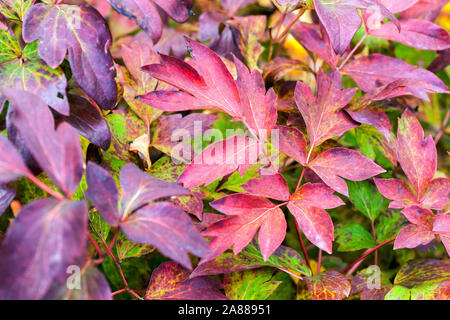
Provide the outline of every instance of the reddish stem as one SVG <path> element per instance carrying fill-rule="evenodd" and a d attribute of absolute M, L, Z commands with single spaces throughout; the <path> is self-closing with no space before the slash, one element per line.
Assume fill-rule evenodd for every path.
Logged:
<path fill-rule="evenodd" d="M 317 268 L 317 274 L 321 273 L 320 272 L 321 267 L 322 255 L 322 251 L 323 250 L 319 249 L 318 261 Z"/>
<path fill-rule="evenodd" d="M 305 260 L 309 268 L 312 270 L 308 254 L 302 238 L 301 230 L 300 229 L 296 219 L 293 220 L 295 220 L 295 224 L 297 229 L 298 235 L 300 242 L 302 250 L 302 251 L 304 255 Z"/>
<path fill-rule="evenodd" d="M 354 54 L 359 47 L 360 47 L 363 42 L 368 36 L 368 35 L 366 32 L 364 35 L 353 49 L 347 56 L 340 66 L 336 69 L 339 71 L 343 68 L 348 61 Z"/>
<path fill-rule="evenodd" d="M 440 129 L 436 137 L 435 138 L 434 143 L 437 145 L 444 132 L 450 117 L 450 110 L 448 110 L 445 116 L 444 120 Z"/>
<path fill-rule="evenodd" d="M 392 238 L 381 243 L 375 247 L 368 250 L 359 258 L 349 265 L 344 269 L 340 272 L 343 274 L 347 272 L 349 270 L 356 264 L 363 261 L 366 257 L 379 248 L 395 240 L 395 238 Z"/>
<path fill-rule="evenodd" d="M 65 199 L 63 195 L 62 195 L 58 192 L 52 189 L 47 185 L 38 179 L 37 177 L 30 173 L 29 172 L 26 176 L 29 180 L 42 190 L 51 196 L 55 198 L 60 201 L 64 200 Z"/>
<path fill-rule="evenodd" d="M 378 245 L 378 243 L 376 235 L 375 228 L 373 220 L 371 220 L 371 222 L 372 234 L 376 244 Z M 378 250 L 375 251 L 374 260 L 374 264 L 377 265 L 378 265 Z"/>

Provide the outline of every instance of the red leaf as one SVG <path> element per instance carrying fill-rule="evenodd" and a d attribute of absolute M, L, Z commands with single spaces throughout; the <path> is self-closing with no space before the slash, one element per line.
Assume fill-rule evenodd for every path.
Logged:
<path fill-rule="evenodd" d="M 238 77 L 237 82 L 243 113 L 246 121 L 250 130 L 252 130 L 264 141 L 269 137 L 271 129 L 275 126 L 277 118 L 277 110 L 275 104 L 277 100 L 277 96 L 272 88 L 266 93 L 265 85 L 262 77 L 258 70 L 254 70 L 250 73 L 245 65 L 239 60 L 239 59 L 234 58 Z"/>
<path fill-rule="evenodd" d="M 146 292 L 145 299 L 154 300 L 226 300 L 227 298 L 218 290 L 223 287 L 220 283 L 208 277 L 197 277 L 189 280 L 189 272 L 175 262 L 164 262 L 157 268 L 153 272 Z"/>
<path fill-rule="evenodd" d="M 129 239 L 138 243 L 150 244 L 158 248 L 159 251 L 166 256 L 178 262 L 188 269 L 192 269 L 192 265 L 186 251 L 191 252 L 198 256 L 203 257 L 209 253 L 209 245 L 203 238 L 198 231 L 187 214 L 181 209 L 170 203 L 164 202 L 159 202 L 154 204 L 143 207 L 120 224 L 121 229 Z"/>
<path fill-rule="evenodd" d="M 299 129 L 292 127 L 276 126 L 276 128 L 279 132 L 279 147 L 280 151 L 293 158 L 297 161 L 303 165 L 306 161 L 307 153 L 307 143 L 305 138 L 303 134 Z"/>
<path fill-rule="evenodd" d="M 439 214 L 435 216 L 435 218 L 433 226 L 433 232 L 439 236 L 446 249 L 448 255 L 449 254 L 450 256 L 450 216 L 446 214 Z"/>
<path fill-rule="evenodd" d="M 0 248 L 0 299 L 42 299 L 55 282 L 65 282 L 67 278 L 67 266 L 77 264 L 77 260 L 83 256 L 86 243 L 86 233 L 88 216 L 85 202 L 67 201 L 59 202 L 51 198 L 47 198 L 34 201 L 23 208 L 8 230 Z"/>
<path fill-rule="evenodd" d="M 433 232 L 422 226 L 414 225 L 412 224 L 400 230 L 395 240 L 394 245 L 394 249 L 409 248 L 415 248 L 420 245 L 425 245 L 432 241 L 435 236 Z"/>
<path fill-rule="evenodd" d="M 330 209 L 346 204 L 338 197 L 333 195 L 334 191 L 322 183 L 306 183 L 299 188 L 292 196 L 288 204 L 288 208 L 295 218 L 298 225 L 308 239 L 315 245 L 331 254 L 332 250 L 332 242 L 334 238 L 334 227 L 331 219 L 328 214 L 324 209 Z"/>
<path fill-rule="evenodd" d="M 437 161 L 437 156 L 436 147 L 431 136 L 424 139 L 424 132 L 419 122 L 408 108 L 399 120 L 397 137 L 398 139 L 398 157 L 400 165 L 407 176 L 417 194 L 418 199 L 420 199 L 432 180 L 436 171 Z"/>
<path fill-rule="evenodd" d="M 111 109 L 115 106 L 117 99 L 117 86 L 115 80 L 115 73 L 113 65 L 113 60 L 108 49 L 112 42 L 111 36 L 104 19 L 93 7 L 84 4 L 78 5 L 48 5 L 40 3 L 34 5 L 28 10 L 23 23 L 23 39 L 28 43 L 39 40 L 38 53 L 47 63 L 50 67 L 54 68 L 60 65 L 64 59 L 68 50 L 71 70 L 80 87 L 104 109 Z M 76 15 L 80 17 L 75 21 L 81 25 L 74 28 L 72 17 Z"/>
<path fill-rule="evenodd" d="M 396 13 L 402 12 L 409 8 L 419 1 L 420 0 L 394 0 L 396 1 L 388 0 L 379 0 L 379 2 L 383 5 L 390 11 L 395 14 Z"/>
<path fill-rule="evenodd" d="M 387 39 L 393 41 L 399 42 L 412 47 L 423 50 L 444 50 L 450 48 L 450 36 L 447 31 L 433 23 L 432 22 L 420 19 L 406 19 L 404 20 L 400 20 L 401 26 L 401 31 L 399 32 L 395 25 L 392 22 L 384 23 L 379 28 L 368 31 L 370 35 Z"/>
<path fill-rule="evenodd" d="M 415 81 L 417 85 L 408 86 L 408 90 L 411 94 L 415 94 L 418 90 L 423 92 L 438 93 L 447 93 L 448 90 L 445 84 L 435 75 L 430 71 L 413 66 L 401 60 L 379 54 L 374 54 L 361 57 L 346 65 L 341 71 L 346 74 L 353 78 L 353 79 L 363 91 L 368 92 L 374 90 L 379 86 L 388 84 L 396 80 L 403 79 L 409 79 Z"/>
<path fill-rule="evenodd" d="M 256 0 L 222 0 L 221 3 L 224 9 L 225 8 L 227 11 L 229 16 L 234 16 L 239 9 L 244 7 L 254 2 L 256 2 Z"/>
<path fill-rule="evenodd" d="M 418 202 L 414 193 L 408 185 L 404 182 L 398 179 L 382 179 L 374 178 L 374 181 L 378 189 L 382 195 L 388 199 L 393 200 L 389 205 L 389 208 L 403 208 L 413 204 L 417 204 Z"/>
<path fill-rule="evenodd" d="M 23 91 L 12 89 L 3 90 L 13 106 L 13 112 L 10 120 L 14 123 L 21 135 L 25 143 L 25 146 L 29 149 L 33 156 L 54 183 L 69 197 L 77 188 L 84 171 L 83 166 L 84 160 L 78 135 L 75 129 L 66 123 L 61 123 L 55 131 L 54 126 L 54 119 L 52 113 L 44 102 L 38 97 L 33 94 Z"/>
<path fill-rule="evenodd" d="M 209 260 L 217 257 L 233 244 L 233 252 L 237 254 L 248 245 L 259 228 L 258 240 L 262 254 L 265 260 L 280 246 L 285 237 L 287 224 L 285 219 L 284 214 L 280 208 L 267 199 L 262 197 L 243 194 L 233 194 L 214 201 L 210 205 L 215 209 L 225 214 L 235 216 L 231 218 L 217 222 L 208 228 L 203 234 L 207 236 L 216 237 L 211 243 L 212 253 L 207 259 Z"/>
<path fill-rule="evenodd" d="M 120 203 L 123 217 L 129 215 L 130 213 L 153 200 L 173 196 L 190 195 L 190 191 L 176 183 L 159 180 L 142 171 L 135 165 L 131 163 L 127 163 L 120 171 L 120 183 L 122 190 L 122 195 Z"/>
<path fill-rule="evenodd" d="M 319 34 L 320 29 L 318 25 L 308 24 L 301 22 L 297 22 L 290 30 L 294 38 L 298 41 L 307 49 L 312 52 L 316 54 L 322 59 L 328 63 L 332 68 L 336 68 L 339 61 L 339 56 L 337 56 L 332 47 L 329 41 L 328 36 L 325 31 L 321 32 L 322 36 Z"/>
<path fill-rule="evenodd" d="M 448 2 L 447 0 L 421 0 L 415 1 L 416 3 L 412 6 L 400 14 L 400 18 L 422 18 L 430 21 L 434 21 L 437 17 L 442 9 Z"/>
<path fill-rule="evenodd" d="M 401 211 L 403 215 L 413 224 L 421 226 L 428 229 L 428 230 L 432 230 L 433 227 L 434 217 L 433 213 L 430 210 L 421 208 L 417 206 L 411 206 Z"/>
<path fill-rule="evenodd" d="M 299 206 L 294 202 L 288 202 L 288 208 L 295 218 L 300 228 L 308 239 L 315 245 L 321 249 L 331 254 L 332 252 L 332 242 L 334 239 L 334 227 L 331 219 L 327 212 L 320 208 Z"/>
<path fill-rule="evenodd" d="M 348 196 L 347 186 L 343 178 L 354 181 L 363 181 L 386 171 L 371 160 L 363 156 L 356 151 L 342 148 L 333 148 L 321 153 L 309 163 L 309 166 L 328 186 L 341 193 Z"/>
<path fill-rule="evenodd" d="M 380 109 L 371 108 L 367 107 L 356 111 L 346 110 L 346 111 L 352 118 L 354 120 L 360 123 L 370 125 L 376 128 L 379 132 L 383 134 L 388 141 L 390 140 L 390 122 L 388 117 L 385 112 Z"/>
<path fill-rule="evenodd" d="M 431 136 L 424 139 L 424 132 L 419 122 L 412 113 L 412 112 L 406 109 L 399 121 L 398 132 L 398 159 L 414 190 L 411 190 L 408 185 L 401 181 L 396 179 L 376 179 L 375 182 L 381 193 L 387 198 L 395 201 L 390 204 L 390 208 L 402 208 L 412 204 L 417 204 L 424 208 L 439 210 L 443 209 L 448 202 L 448 195 L 450 191 L 450 180 L 446 178 L 441 178 L 433 179 L 436 171 L 437 163 L 437 153 L 435 144 Z"/>
<path fill-rule="evenodd" d="M 194 159 L 186 168 L 183 172 L 178 181 L 183 184 L 186 188 L 191 188 L 203 185 L 207 185 L 220 178 L 239 169 L 240 174 L 244 174 L 251 165 L 257 162 L 259 153 L 259 143 L 255 140 L 242 136 L 234 136 L 225 140 L 216 142 L 207 147 L 198 155 Z"/>
<path fill-rule="evenodd" d="M 314 276 L 305 278 L 306 283 L 313 300 L 341 300 L 349 295 L 351 290 L 351 285 L 346 279 L 343 275 L 338 272 L 334 271 L 326 271 Z"/>
<path fill-rule="evenodd" d="M 447 204 L 449 200 L 450 186 L 450 179 L 446 178 L 437 178 L 432 180 L 429 184 L 428 188 L 422 198 L 421 205 L 426 208 L 437 210 L 442 210 Z"/>
<path fill-rule="evenodd" d="M 321 22 L 329 35 L 331 43 L 335 51 L 339 54 L 343 54 L 349 46 L 351 41 L 361 25 L 361 19 L 356 8 L 362 9 L 366 8 L 375 9 L 385 18 L 388 18 L 398 24 L 396 17 L 385 7 L 377 1 L 371 0 L 336 0 L 332 2 L 328 2 L 324 0 L 314 0 L 315 9 Z"/>
<path fill-rule="evenodd" d="M 141 97 L 142 100 L 153 107 L 166 111 L 180 111 L 184 110 L 213 108 L 227 113 L 234 117 L 240 118 L 242 115 L 240 104 L 240 99 L 238 89 L 232 76 L 218 55 L 205 46 L 193 40 L 186 38 L 186 42 L 193 58 L 188 64 L 181 60 L 163 55 L 160 55 L 161 64 L 154 64 L 143 67 L 150 75 L 171 85 L 187 93 L 177 93 L 173 91 L 157 91 L 151 92 Z M 177 105 L 176 101 L 183 102 L 181 105 Z"/>
<path fill-rule="evenodd" d="M 241 186 L 245 191 L 251 194 L 283 201 L 289 200 L 290 194 L 286 181 L 282 175 L 269 170 L 260 169 L 260 178 L 255 178 L 251 179 Z"/>
<path fill-rule="evenodd" d="M 449 237 L 450 235 L 450 216 L 445 214 L 438 214 L 440 215 L 436 215 L 435 218 L 433 226 L 433 231 L 440 234 L 448 234 Z"/>
<path fill-rule="evenodd" d="M 331 209 L 346 204 L 337 196 L 333 195 L 334 190 L 328 187 L 322 183 L 306 183 L 301 186 L 295 193 L 291 195 L 290 202 L 292 202 L 305 207 L 316 207 L 324 209 Z"/>
<path fill-rule="evenodd" d="M 296 86 L 295 93 L 295 99 L 299 110 L 306 124 L 308 134 L 311 146 L 310 150 L 319 145 L 324 141 L 333 137 L 338 136 L 357 126 L 348 116 L 345 112 L 341 111 L 351 100 L 358 88 L 346 89 L 342 90 L 341 80 L 338 72 L 332 72 L 325 74 L 321 70 L 318 75 L 317 86 L 317 97 L 314 97 L 312 90 L 304 83 L 299 81 Z"/>

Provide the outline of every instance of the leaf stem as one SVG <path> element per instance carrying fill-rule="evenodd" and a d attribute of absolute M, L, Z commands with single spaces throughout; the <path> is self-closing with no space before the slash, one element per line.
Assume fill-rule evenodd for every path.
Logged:
<path fill-rule="evenodd" d="M 64 200 L 65 199 L 63 195 L 56 191 L 52 189 L 47 185 L 41 181 L 35 176 L 31 173 L 27 173 L 29 174 L 26 174 L 26 178 L 27 178 L 38 187 L 45 192 L 56 199 L 60 201 Z"/>
<path fill-rule="evenodd" d="M 281 39 L 289 32 L 292 27 L 302 16 L 305 13 L 306 9 L 307 8 L 302 8 L 297 15 L 289 24 L 283 31 L 280 35 L 278 31 L 278 33 L 275 39 L 276 43 L 277 42 Z"/>
<path fill-rule="evenodd" d="M 303 167 L 301 174 L 301 175 L 297 184 L 295 191 L 297 191 L 298 190 L 300 186 L 305 173 L 305 169 L 307 168 Z"/>
<path fill-rule="evenodd" d="M 375 229 L 374 222 L 371 218 L 370 221 L 371 219 L 371 224 L 372 234 L 376 244 L 378 245 L 377 237 L 376 234 Z M 374 264 L 377 265 L 378 265 L 378 250 L 375 251 L 374 260 Z"/>
<path fill-rule="evenodd" d="M 349 265 L 344 269 L 340 272 L 343 274 L 345 273 L 358 263 L 363 261 L 367 256 L 381 247 L 395 240 L 395 238 L 392 238 L 381 243 L 375 247 L 368 250 L 359 258 Z"/>
<path fill-rule="evenodd" d="M 296 219 L 293 220 L 295 220 L 295 224 L 297 229 L 298 235 L 300 242 L 302 250 L 302 251 L 304 255 L 305 260 L 309 268 L 310 269 L 312 270 L 309 258 L 305 245 L 303 241 L 301 232 L 300 228 Z"/>
<path fill-rule="evenodd" d="M 436 136 L 434 141 L 435 145 L 437 145 L 444 132 L 450 117 L 450 110 L 448 110 L 446 114 L 443 122 L 437 135 Z"/>
<path fill-rule="evenodd" d="M 353 49 L 347 56 L 342 63 L 337 69 L 339 71 L 343 68 L 348 61 L 354 54 L 364 41 L 368 36 L 368 35 L 366 32 L 357 44 Z"/>
<path fill-rule="evenodd" d="M 317 274 L 321 273 L 320 272 L 322 259 L 322 249 L 319 249 L 318 259 L 317 268 Z"/>

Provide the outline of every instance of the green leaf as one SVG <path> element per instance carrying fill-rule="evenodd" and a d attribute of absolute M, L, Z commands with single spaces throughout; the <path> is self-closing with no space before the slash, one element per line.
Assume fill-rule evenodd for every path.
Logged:
<path fill-rule="evenodd" d="M 382 209 L 383 205 L 383 198 L 376 186 L 372 184 L 367 181 L 347 181 L 348 188 L 350 201 L 354 204 L 356 208 L 372 221 L 375 221 L 379 215 Z"/>
<path fill-rule="evenodd" d="M 284 246 L 280 246 L 265 262 L 255 240 L 243 250 L 237 255 L 236 255 L 231 252 L 226 252 L 215 259 L 200 264 L 193 272 L 191 276 L 211 275 L 241 271 L 263 267 L 273 267 L 283 271 L 297 278 L 301 278 L 305 275 L 311 275 L 311 271 L 300 254 L 296 250 Z"/>
<path fill-rule="evenodd" d="M 409 287 L 412 287 L 426 283 L 435 283 L 443 281 L 450 279 L 450 261 L 444 261 L 432 259 L 422 259 L 416 260 L 409 261 L 404 265 L 401 268 L 397 274 L 394 281 L 394 285 L 401 285 Z"/>
<path fill-rule="evenodd" d="M 110 225 L 106 223 L 96 210 L 92 210 L 89 212 L 90 230 L 90 231 L 92 235 L 99 245 L 104 246 L 104 244 L 103 240 L 107 240 L 111 227 Z"/>
<path fill-rule="evenodd" d="M 403 286 L 397 285 L 399 286 L 394 286 L 388 293 L 385 297 L 385 300 L 410 300 L 410 296 L 411 294 L 410 289 Z"/>
<path fill-rule="evenodd" d="M 19 44 L 15 37 L 12 34 L 8 29 L 4 29 L 6 30 L 0 30 L 0 64 L 16 59 L 21 56 L 21 49 Z"/>
<path fill-rule="evenodd" d="M 246 192 L 242 189 L 241 185 L 245 184 L 250 179 L 259 177 L 259 173 L 258 171 L 260 167 L 259 163 L 253 165 L 245 172 L 243 176 L 242 177 L 238 171 L 234 172 L 220 188 L 219 191 L 224 189 L 235 192 Z"/>
<path fill-rule="evenodd" d="M 295 285 L 290 276 L 290 275 L 284 272 L 278 272 L 273 276 L 272 281 L 277 281 L 281 282 L 279 286 L 276 289 L 267 299 L 268 300 L 293 300 L 296 294 L 296 289 Z"/>
<path fill-rule="evenodd" d="M 367 125 L 362 125 L 355 129 L 355 136 L 357 144 L 360 148 L 362 154 L 373 160 L 377 160 L 378 163 L 381 159 L 380 165 L 386 168 L 390 168 L 397 163 L 397 157 L 395 144 L 393 138 L 389 141 L 375 128 L 371 126 Z M 378 156 L 380 153 L 383 157 L 381 158 Z"/>
<path fill-rule="evenodd" d="M 36 43 L 31 43 L 24 48 L 23 53 L 19 53 L 19 57 L 12 58 L 17 52 L 16 44 L 10 44 L 11 51 L 5 51 L 0 48 L 0 87 L 20 89 L 36 94 L 45 102 L 57 111 L 65 115 L 69 115 L 69 106 L 66 94 L 67 81 L 61 68 L 51 69 L 44 61 L 39 58 L 36 47 Z M 5 98 L 0 94 L 0 105 Z"/>
<path fill-rule="evenodd" d="M 121 231 L 118 236 L 114 247 L 117 255 L 118 261 L 120 262 L 125 259 L 130 258 L 134 258 L 142 256 L 151 252 L 155 249 L 153 246 L 144 244 L 139 244 L 129 240 Z"/>
<path fill-rule="evenodd" d="M 117 111 L 108 115 L 106 119 L 111 130 L 112 140 L 110 148 L 103 154 L 103 158 L 110 172 L 116 177 L 118 177 L 121 168 L 128 162 L 133 162 L 133 156 L 129 150 L 129 146 L 134 140 L 147 132 L 146 126 L 130 109 L 129 112 Z"/>
<path fill-rule="evenodd" d="M 224 276 L 224 288 L 226 296 L 231 300 L 266 300 L 277 288 L 282 283 L 279 281 L 273 281 L 273 269 L 269 268 L 263 268 L 230 273 Z"/>
<path fill-rule="evenodd" d="M 339 245 L 337 250 L 342 252 L 351 251 L 355 251 L 363 249 L 372 248 L 376 246 L 376 242 L 371 234 L 359 224 L 353 224 L 349 225 L 338 225 L 335 231 L 336 241 Z"/>
<path fill-rule="evenodd" d="M 35 1 L 36 0 L 3 0 L 1 1 L 0 2 L 0 13 L 4 15 L 6 17 L 10 19 L 19 20 L 23 21 L 23 19 L 26 13 L 29 8 Z"/>
<path fill-rule="evenodd" d="M 408 223 L 406 219 L 400 212 L 392 210 L 388 210 L 380 216 L 378 223 L 375 229 L 378 242 L 383 242 L 396 237 L 400 229 L 407 225 Z"/>
<path fill-rule="evenodd" d="M 410 298 L 413 300 L 450 300 L 450 261 L 444 261 L 432 259 L 409 260 L 405 265 L 403 265 L 397 274 L 394 281 L 395 286 L 388 294 L 386 297 L 387 300 L 409 300 Z"/>

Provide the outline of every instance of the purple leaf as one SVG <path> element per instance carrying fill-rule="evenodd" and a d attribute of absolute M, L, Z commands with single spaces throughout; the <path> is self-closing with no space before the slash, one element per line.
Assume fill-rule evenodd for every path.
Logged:
<path fill-rule="evenodd" d="M 3 214 L 10 204 L 11 202 L 14 198 L 17 192 L 13 189 L 3 185 L 0 185 L 0 216 L 3 215 Z"/>
<path fill-rule="evenodd" d="M 87 191 L 85 192 L 86 196 L 89 200 L 96 208 L 105 221 L 112 226 L 118 226 L 122 217 L 122 216 L 118 211 L 119 192 L 116 185 L 115 181 L 107 171 L 96 164 L 89 162 L 87 166 L 86 175 L 86 180 L 88 187 Z"/>
<path fill-rule="evenodd" d="M 189 280 L 189 272 L 175 262 L 164 262 L 157 268 L 153 272 L 146 292 L 145 299 L 154 300 L 226 300 L 227 298 L 218 290 L 223 287 L 220 283 L 208 277 L 201 276 Z"/>
<path fill-rule="evenodd" d="M 26 175 L 30 173 L 28 169 L 13 144 L 4 137 L 5 136 L 0 135 L 0 150 L 2 150 L 0 157 L 0 183 L 4 184 L 9 182 L 21 176 Z"/>
<path fill-rule="evenodd" d="M 190 16 L 192 4 L 192 0 L 107 0 L 116 11 L 125 16 L 135 21 L 151 38 L 154 43 L 158 42 L 162 34 L 163 26 L 163 22 L 158 7 L 162 8 L 165 12 L 177 22 L 180 23 L 185 22 Z"/>
<path fill-rule="evenodd" d="M 111 134 L 108 125 L 99 112 L 89 101 L 82 97 L 68 94 L 70 106 L 70 115 L 68 116 L 58 115 L 57 117 L 62 119 L 67 122 L 73 127 L 83 136 L 97 146 L 107 151 L 111 143 Z"/>
<path fill-rule="evenodd" d="M 122 189 L 121 208 L 122 215 L 126 216 L 137 209 L 153 200 L 174 196 L 190 195 L 190 191 L 184 188 L 180 185 L 176 183 L 159 180 L 140 170 L 136 165 L 129 163 L 122 168 L 120 172 L 120 184 Z"/>
<path fill-rule="evenodd" d="M 394 21 L 398 24 L 396 17 L 385 7 L 375 0 L 338 0 L 332 1 L 318 0 L 314 0 L 315 9 L 321 21 L 329 36 L 332 45 L 337 54 L 343 54 L 349 46 L 352 39 L 362 23 L 357 8 L 362 9 L 368 9 L 377 10 L 384 18 L 388 18 Z"/>
<path fill-rule="evenodd" d="M 105 109 L 111 109 L 115 106 L 117 98 L 117 86 L 115 80 L 115 70 L 113 66 L 113 60 L 108 49 L 112 42 L 112 39 L 104 19 L 93 7 L 84 4 L 80 5 L 48 5 L 40 3 L 34 5 L 28 10 L 23 23 L 23 38 L 28 43 L 39 40 L 38 53 L 47 63 L 50 67 L 55 68 L 61 64 L 65 57 L 68 50 L 69 60 L 74 77 L 82 89 L 95 100 L 98 105 Z M 72 18 L 78 16 L 77 20 Z"/>
<path fill-rule="evenodd" d="M 186 139 L 186 137 L 192 138 L 200 136 L 215 123 L 218 117 L 214 115 L 197 113 L 193 113 L 184 117 L 180 114 L 175 114 L 163 117 L 154 130 L 154 134 L 151 143 L 152 146 L 169 155 L 177 159 L 186 159 L 191 160 L 193 154 L 177 154 L 173 152 L 175 147 L 179 146 L 183 138 Z M 181 153 L 183 150 L 176 150 Z"/>
<path fill-rule="evenodd" d="M 68 123 L 62 123 L 55 132 L 54 125 L 54 120 L 51 112 L 45 103 L 40 100 L 40 98 L 30 93 L 13 89 L 8 89 L 3 92 L 8 98 L 13 106 L 13 112 L 11 116 L 11 120 L 20 132 L 26 146 L 41 167 L 48 175 L 53 182 L 69 197 L 77 188 L 83 173 L 83 165 L 84 161 L 77 132 Z"/>
<path fill-rule="evenodd" d="M 187 214 L 180 208 L 170 203 L 164 202 L 159 202 L 142 208 L 121 223 L 121 229 L 130 240 L 140 243 L 150 244 L 156 247 L 164 255 L 178 262 L 188 269 L 192 269 L 191 263 L 187 254 L 187 250 L 198 256 L 203 257 L 207 255 L 209 251 L 209 245 L 203 238 L 198 231 Z"/>
<path fill-rule="evenodd" d="M 69 276 L 66 272 L 68 267 L 77 263 L 77 259 L 82 257 L 86 243 L 86 231 L 88 218 L 86 202 L 66 201 L 59 202 L 54 199 L 48 198 L 35 201 L 22 208 L 17 217 L 9 228 L 0 248 L 0 299 L 42 299 L 55 281 L 63 281 Z"/>
<path fill-rule="evenodd" d="M 379 87 L 400 79 L 408 79 L 417 83 L 408 85 L 409 93 L 416 95 L 417 89 L 423 92 L 436 93 L 447 93 L 448 90 L 445 84 L 435 75 L 429 71 L 409 64 L 401 60 L 383 55 L 378 53 L 359 58 L 348 64 L 341 70 L 351 77 L 364 92 L 369 92 Z M 424 94 L 418 97 L 423 98 Z"/>

